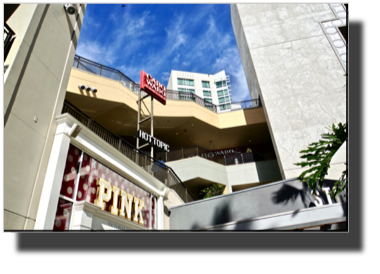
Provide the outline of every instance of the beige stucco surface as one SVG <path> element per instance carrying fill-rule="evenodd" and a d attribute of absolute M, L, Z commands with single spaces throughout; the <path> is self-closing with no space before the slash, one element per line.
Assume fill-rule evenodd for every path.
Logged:
<path fill-rule="evenodd" d="M 165 106 L 154 100 L 154 117 L 194 117 L 210 125 L 220 129 L 243 126 L 256 123 L 265 123 L 265 117 L 262 108 L 233 111 L 219 114 L 211 111 L 206 108 L 195 103 L 187 101 L 171 100 L 168 99 Z M 72 70 L 67 88 L 67 92 L 85 97 L 91 97 L 103 100 L 125 104 L 137 112 L 137 102 L 138 96 L 128 88 L 119 82 L 108 78 L 92 74 L 79 69 L 73 68 Z M 98 88 L 96 93 L 80 90 L 78 86 L 80 84 L 87 85 Z M 247 119 L 246 116 L 251 117 L 255 119 Z"/>
<path fill-rule="evenodd" d="M 251 96 L 260 96 L 283 178 L 297 177 L 301 171 L 294 163 L 301 162 L 299 150 L 305 149 L 307 145 L 320 139 L 320 135 L 327 132 L 326 127 L 346 121 L 346 81 L 345 72 L 320 25 L 321 21 L 336 18 L 328 4 L 232 4 L 231 9 L 232 22 Z"/>
<path fill-rule="evenodd" d="M 171 229 L 170 228 L 170 219 L 168 214 L 168 210 L 172 207 L 177 206 L 184 204 L 184 203 L 180 198 L 174 191 L 170 190 L 168 196 L 164 201 L 164 226 L 165 230 Z"/>
<path fill-rule="evenodd" d="M 37 28 L 42 18 L 46 5 L 42 4 L 35 5 L 27 4 L 21 4 L 8 22 L 9 26 L 16 31 L 15 48 L 10 51 L 12 63 L 7 72 L 4 85 L 4 114 L 8 110 L 9 116 L 4 129 L 4 194 L 5 228 L 15 230 L 30 229 L 34 226 L 39 200 L 49 158 L 56 126 L 54 117 L 61 112 L 76 46 L 80 31 L 76 24 L 76 16 L 69 17 L 64 10 L 62 4 L 50 4 L 38 33 Z M 86 5 L 77 6 L 77 10 L 81 10 L 78 21 L 82 21 L 85 7 Z M 13 95 L 14 103 L 10 100 Z M 31 53 L 27 59 L 29 49 Z M 25 72 L 21 73 L 24 66 Z M 75 34 L 71 34 L 75 28 Z M 15 213 L 18 217 L 14 217 Z"/>

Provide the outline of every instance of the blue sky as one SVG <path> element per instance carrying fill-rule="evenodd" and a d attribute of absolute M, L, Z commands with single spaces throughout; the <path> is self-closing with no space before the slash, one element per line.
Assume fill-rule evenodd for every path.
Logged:
<path fill-rule="evenodd" d="M 250 99 L 249 93 L 243 69 L 230 18 L 230 6 L 225 4 L 190 4 L 186 5 L 178 4 L 125 4 L 125 8 L 120 4 L 88 4 L 76 53 L 81 56 L 119 70 L 136 82 L 140 81 L 140 71 L 143 70 L 150 74 L 166 86 L 172 70 L 214 74 L 222 70 L 231 77 L 232 101 L 237 102 Z"/>

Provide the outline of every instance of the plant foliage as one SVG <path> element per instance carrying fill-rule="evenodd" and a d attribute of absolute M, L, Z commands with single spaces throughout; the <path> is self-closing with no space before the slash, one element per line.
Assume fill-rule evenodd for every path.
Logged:
<path fill-rule="evenodd" d="M 304 182 L 307 182 L 308 185 L 313 191 L 315 195 L 317 187 L 322 188 L 324 179 L 327 174 L 330 167 L 330 163 L 332 158 L 337 151 L 346 140 L 347 138 L 347 129 L 346 124 L 339 123 L 338 126 L 332 125 L 329 133 L 323 134 L 321 136 L 322 140 L 321 141 L 310 144 L 306 150 L 299 151 L 302 155 L 301 158 L 307 160 L 300 163 L 295 163 L 295 165 L 303 167 L 311 167 L 302 173 L 298 178 Z M 330 192 L 330 195 L 335 196 L 346 188 L 346 169 L 339 180 L 335 183 L 333 188 Z"/>
<path fill-rule="evenodd" d="M 224 188 L 226 188 L 222 185 L 218 184 L 212 184 L 211 186 L 203 188 L 199 191 L 201 192 L 199 193 L 202 198 L 205 199 L 216 196 L 223 194 Z"/>

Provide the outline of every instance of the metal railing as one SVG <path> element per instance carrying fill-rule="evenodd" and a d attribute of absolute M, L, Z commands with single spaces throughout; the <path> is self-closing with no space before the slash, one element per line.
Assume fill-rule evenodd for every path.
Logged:
<path fill-rule="evenodd" d="M 5 22 L 4 25 L 4 63 L 6 59 L 14 41 L 16 37 L 15 38 L 15 33 Z"/>
<path fill-rule="evenodd" d="M 164 162 L 169 162 L 198 156 L 225 166 L 241 164 L 256 162 L 265 160 L 263 153 L 254 153 L 250 152 L 242 153 L 236 153 L 224 156 L 218 156 L 214 155 L 213 156 L 214 152 L 208 150 L 197 146 L 190 146 L 192 147 L 187 147 L 176 149 L 174 149 L 169 152 L 157 152 L 156 155 L 159 159 L 161 157 L 166 161 Z"/>
<path fill-rule="evenodd" d="M 140 87 L 138 83 L 136 83 L 120 71 L 100 64 L 79 56 L 75 55 L 73 63 L 73 67 L 92 73 L 118 81 L 132 91 L 137 95 Z M 241 102 L 229 103 L 231 108 L 224 109 L 223 105 L 216 105 L 207 101 L 193 93 L 189 92 L 180 91 L 172 90 L 167 90 L 167 99 L 173 100 L 192 101 L 216 113 L 223 112 L 230 110 L 235 110 L 251 108 L 256 108 L 262 106 L 259 99 L 250 100 Z M 145 96 L 146 92 L 142 92 L 141 96 Z"/>
<path fill-rule="evenodd" d="M 62 114 L 67 113 L 75 118 L 86 127 L 88 128 L 101 138 L 120 152 L 125 156 L 141 167 L 152 176 L 154 177 L 170 188 L 176 191 L 185 203 L 191 202 L 197 200 L 182 182 L 173 170 L 169 166 L 164 167 L 154 159 L 149 156 L 142 151 L 137 150 L 134 146 L 108 130 L 96 122 L 69 102 L 65 100 L 64 105 L 62 110 Z"/>

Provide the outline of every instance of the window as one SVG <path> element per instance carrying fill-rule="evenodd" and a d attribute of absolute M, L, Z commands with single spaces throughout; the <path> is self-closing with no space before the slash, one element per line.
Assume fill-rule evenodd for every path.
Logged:
<path fill-rule="evenodd" d="M 211 97 L 211 91 L 203 90 L 203 95 L 206 97 Z"/>
<path fill-rule="evenodd" d="M 225 102 L 230 102 L 229 97 L 225 97 Z"/>
<path fill-rule="evenodd" d="M 182 88 L 178 88 L 178 91 L 186 92 L 190 92 L 195 94 L 195 90 L 194 89 Z"/>
<path fill-rule="evenodd" d="M 205 88 L 210 88 L 210 82 L 206 81 L 202 81 L 202 87 Z"/>
<path fill-rule="evenodd" d="M 218 106 L 220 107 L 220 110 L 226 110 L 231 108 L 230 104 L 224 104 L 226 105 L 222 105 Z"/>
<path fill-rule="evenodd" d="M 227 86 L 227 84 L 226 80 L 222 80 L 224 81 L 220 81 L 216 82 L 216 87 L 219 88 L 226 86 Z"/>
<path fill-rule="evenodd" d="M 212 103 L 212 99 L 210 98 L 204 98 L 204 100 L 210 103 Z"/>
<path fill-rule="evenodd" d="M 224 95 L 228 95 L 228 90 L 226 88 L 224 91 Z"/>
<path fill-rule="evenodd" d="M 178 85 L 194 86 L 194 80 L 184 79 L 179 78 L 177 79 L 178 81 Z"/>
<path fill-rule="evenodd" d="M 223 97 L 219 98 L 218 97 L 219 103 L 220 104 L 221 104 L 225 102 L 225 98 Z"/>
<path fill-rule="evenodd" d="M 195 100 L 195 97 L 192 95 L 195 94 L 195 90 L 194 89 L 182 88 L 178 88 L 179 94 L 179 100 L 186 100 L 191 101 Z M 193 94 L 190 94 L 191 93 Z"/>
<path fill-rule="evenodd" d="M 224 95 L 223 90 L 219 90 L 218 93 L 217 91 L 218 97 L 220 97 Z"/>

